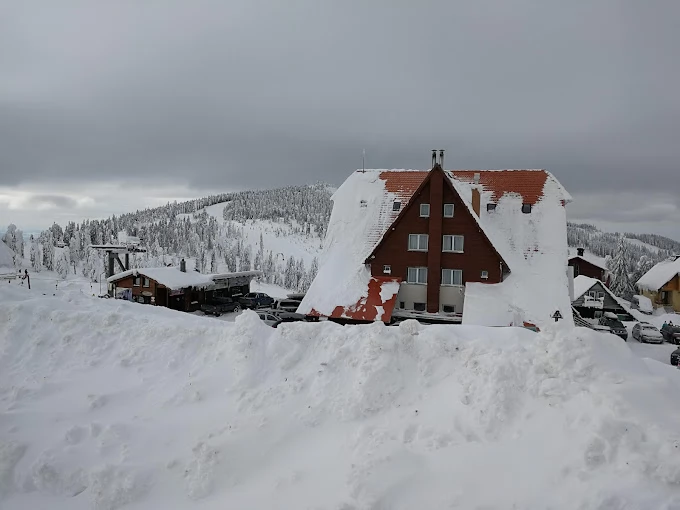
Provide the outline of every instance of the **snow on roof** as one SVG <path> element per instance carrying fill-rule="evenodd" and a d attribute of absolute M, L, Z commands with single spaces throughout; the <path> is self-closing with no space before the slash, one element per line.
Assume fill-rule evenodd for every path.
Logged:
<path fill-rule="evenodd" d="M 665 260 L 658 263 L 653 267 L 638 280 L 637 283 L 638 288 L 650 291 L 657 291 L 677 275 L 680 274 L 680 256 L 672 256 Z"/>
<path fill-rule="evenodd" d="M 596 284 L 599 283 L 606 293 L 623 308 L 626 310 L 630 308 L 620 298 L 613 294 L 609 288 L 605 285 L 600 280 L 583 275 L 580 275 L 574 278 L 574 301 L 582 296 Z"/>
<path fill-rule="evenodd" d="M 0 241 L 0 268 L 14 268 L 14 252 L 2 241 Z"/>
<path fill-rule="evenodd" d="M 357 302 L 348 306 L 337 305 L 330 314 L 322 314 L 334 318 L 340 318 L 360 320 L 389 322 L 395 305 L 400 284 L 401 278 L 385 277 L 371 277 L 368 284 L 366 295 L 361 297 Z M 322 315 L 313 308 L 308 315 Z"/>
<path fill-rule="evenodd" d="M 481 202 L 479 224 L 517 278 L 508 287 L 508 299 L 525 309 L 525 320 L 539 324 L 559 309 L 564 317 L 571 317 L 566 270 L 567 247 L 566 242 L 566 213 L 563 205 L 572 198 L 555 178 L 545 170 L 463 170 L 444 172 L 470 210 L 475 174 L 480 174 Z M 415 170 L 359 170 L 350 175 L 333 196 L 334 205 L 320 262 L 320 270 L 297 311 L 308 314 L 312 309 L 323 315 L 330 315 L 338 306 L 350 307 L 366 296 L 371 274 L 364 262 L 427 176 L 429 171 Z M 523 214 L 521 205 L 532 204 L 532 214 Z M 495 211 L 486 212 L 486 203 L 497 203 Z M 396 201 L 402 202 L 402 207 L 395 211 L 392 204 Z M 536 289 L 540 289 L 544 299 L 535 299 Z"/>
<path fill-rule="evenodd" d="M 588 251 L 584 251 L 584 255 L 578 255 L 577 248 L 569 248 L 569 260 L 580 258 L 604 270 L 608 270 L 606 263 L 606 259 L 598 256 Z"/>
<path fill-rule="evenodd" d="M 178 289 L 192 287 L 205 287 L 213 283 L 211 276 L 192 271 L 190 272 L 183 272 L 175 267 L 162 267 L 158 268 L 136 268 L 113 275 L 106 280 L 110 283 L 113 283 L 127 277 L 141 275 L 154 280 L 165 287 L 172 289 Z"/>

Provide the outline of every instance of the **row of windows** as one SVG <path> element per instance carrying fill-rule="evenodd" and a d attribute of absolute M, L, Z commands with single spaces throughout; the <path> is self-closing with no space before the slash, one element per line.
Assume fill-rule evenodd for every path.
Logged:
<path fill-rule="evenodd" d="M 458 285 L 463 285 L 463 272 L 459 269 L 442 269 L 441 281 L 441 285 L 447 286 Z M 407 283 L 414 284 L 427 284 L 428 267 L 409 267 L 407 270 Z M 488 271 L 481 271 L 481 279 L 488 279 Z"/>
<path fill-rule="evenodd" d="M 446 252 L 463 253 L 464 247 L 464 236 L 460 235 L 444 235 L 442 239 L 442 251 Z M 408 243 L 408 251 L 428 251 L 429 239 L 429 234 L 409 234 Z"/>
<path fill-rule="evenodd" d="M 140 277 L 134 277 L 133 286 L 138 287 L 140 286 L 142 278 Z M 143 287 L 147 288 L 150 287 L 150 282 L 148 278 L 144 277 L 143 280 Z"/>
<path fill-rule="evenodd" d="M 444 204 L 443 209 L 443 216 L 446 218 L 454 218 L 454 204 Z M 420 205 L 420 217 L 430 217 L 430 204 L 424 203 Z M 532 209 L 532 205 L 528 203 L 523 203 L 521 209 L 523 213 L 531 213 Z M 495 210 L 497 204 L 489 202 L 486 206 L 487 211 L 490 212 Z M 401 202 L 396 200 L 393 204 L 393 211 L 399 211 L 401 207 Z M 366 207 L 366 201 L 362 199 L 361 203 L 362 207 Z"/>

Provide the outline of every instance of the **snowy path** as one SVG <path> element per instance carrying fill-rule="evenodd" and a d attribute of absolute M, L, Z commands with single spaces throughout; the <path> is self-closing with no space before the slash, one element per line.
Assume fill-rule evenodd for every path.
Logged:
<path fill-rule="evenodd" d="M 0 485 L 0 508 L 8 510 L 32 508 L 69 509 L 326 509 L 330 510 L 476 508 L 567 509 L 680 508 L 680 412 L 676 406 L 680 371 L 642 360 L 618 339 L 590 331 L 533 333 L 524 329 L 454 326 L 421 326 L 409 320 L 398 327 L 370 326 L 342 327 L 331 323 L 285 324 L 276 330 L 263 325 L 252 312 L 244 312 L 232 323 L 126 302 L 89 298 L 77 291 L 52 298 L 10 286 L 0 288 Z"/>

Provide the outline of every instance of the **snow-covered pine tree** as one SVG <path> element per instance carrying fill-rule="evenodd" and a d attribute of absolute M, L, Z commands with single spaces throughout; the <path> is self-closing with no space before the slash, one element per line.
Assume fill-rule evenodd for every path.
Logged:
<path fill-rule="evenodd" d="M 32 269 L 36 272 L 40 272 L 42 268 L 42 259 L 40 251 L 39 244 L 34 239 L 31 234 L 30 241 L 30 260 Z"/>
<path fill-rule="evenodd" d="M 295 260 L 292 256 L 287 259 L 284 275 L 284 281 L 283 286 L 287 289 L 295 289 L 297 284 L 295 273 Z"/>
<path fill-rule="evenodd" d="M 55 256 L 55 250 L 54 239 L 52 231 L 48 230 L 44 236 L 42 240 L 43 265 L 46 270 L 50 271 L 54 270 Z"/>
<path fill-rule="evenodd" d="M 251 245 L 247 244 L 244 248 L 242 254 L 241 268 L 239 269 L 242 271 L 248 271 L 252 270 L 252 250 Z"/>
<path fill-rule="evenodd" d="M 630 280 L 630 276 L 628 270 L 628 263 L 626 249 L 628 244 L 623 236 L 620 236 L 616 251 L 611 261 L 611 265 L 609 269 L 611 273 L 612 281 L 610 289 L 614 294 L 629 300 L 635 293 L 635 289 Z"/>
<path fill-rule="evenodd" d="M 66 250 L 62 249 L 56 256 L 55 271 L 59 274 L 62 279 L 66 279 L 68 274 L 69 267 L 69 263 Z"/>
<path fill-rule="evenodd" d="M 210 272 L 213 274 L 217 273 L 218 269 L 217 262 L 217 258 L 214 249 L 211 253 L 210 268 Z"/>
<path fill-rule="evenodd" d="M 304 265 L 304 261 L 301 257 L 295 264 L 295 284 L 293 288 L 297 290 L 297 291 L 301 291 L 301 286 L 302 288 L 304 278 L 306 273 Z"/>
<path fill-rule="evenodd" d="M 633 285 L 646 273 L 655 265 L 655 262 L 649 257 L 643 254 L 637 261 L 631 280 L 631 282 Z"/>

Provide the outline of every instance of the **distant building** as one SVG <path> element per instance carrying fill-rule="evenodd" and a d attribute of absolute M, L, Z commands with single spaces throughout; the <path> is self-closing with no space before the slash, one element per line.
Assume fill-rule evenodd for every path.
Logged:
<path fill-rule="evenodd" d="M 214 295 L 229 296 L 247 294 L 250 290 L 250 283 L 253 278 L 261 275 L 261 271 L 248 271 L 236 273 L 214 274 L 206 275 L 194 271 L 186 272 L 176 267 L 163 267 L 159 268 L 136 268 L 116 274 L 107 279 L 116 298 L 129 300 L 141 303 L 158 305 L 181 311 L 193 311 L 197 309 Z"/>
<path fill-rule="evenodd" d="M 581 275 L 599 280 L 608 286 L 608 272 L 603 260 L 596 257 L 590 254 L 586 254 L 584 248 L 578 248 L 576 254 L 569 257 L 568 261 L 568 265 L 573 267 L 574 277 Z"/>
<path fill-rule="evenodd" d="M 302 313 L 323 316 L 342 321 L 391 321 L 393 317 L 457 317 L 465 323 L 493 325 L 541 324 L 552 321 L 551 316 L 556 311 L 569 322 L 572 316 L 568 289 L 565 203 L 572 199 L 552 174 L 544 170 L 445 171 L 438 161 L 430 171 L 398 170 L 359 170 L 353 173 L 333 195 L 334 206 L 328 228 L 322 266 L 298 310 Z"/>
<path fill-rule="evenodd" d="M 671 309 L 676 312 L 680 312 L 680 255 L 675 255 L 665 260 L 658 263 L 653 267 L 638 280 L 636 284 L 641 294 L 647 297 L 651 300 L 654 307 L 662 307 L 667 309 Z"/>
<path fill-rule="evenodd" d="M 598 319 L 603 316 L 605 312 L 611 312 L 617 314 L 628 313 L 619 300 L 606 286 L 601 280 L 581 274 L 574 279 L 574 298 L 572 305 L 579 313 L 583 318 Z"/>

